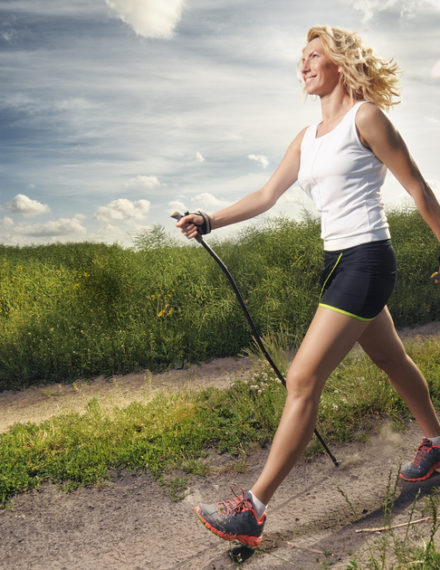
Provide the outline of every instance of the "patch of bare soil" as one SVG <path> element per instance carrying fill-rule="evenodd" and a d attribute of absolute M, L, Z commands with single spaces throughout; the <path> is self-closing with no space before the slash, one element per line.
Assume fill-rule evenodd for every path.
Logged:
<path fill-rule="evenodd" d="M 19 391 L 4 391 L 0 393 L 0 433 L 7 431 L 14 423 L 27 421 L 39 423 L 55 415 L 81 411 L 92 398 L 96 398 L 104 408 L 123 407 L 134 401 L 143 402 L 149 401 L 157 392 L 165 390 L 173 391 L 188 388 L 195 390 L 209 386 L 224 388 L 232 381 L 250 374 L 253 366 L 252 360 L 248 358 L 230 357 L 214 360 L 199 365 L 194 364 L 184 369 L 172 370 L 162 373 L 152 373 L 148 370 L 130 374 L 108 378 L 101 376 L 91 381 L 79 380 L 71 384 L 55 383 L 42 386 L 35 386 Z"/>
<path fill-rule="evenodd" d="M 230 557 L 231 551 L 246 558 L 250 552 L 244 549 L 232 551 L 230 545 L 206 531 L 192 510 L 199 501 L 210 502 L 229 497 L 229 484 L 234 481 L 244 488 L 249 488 L 259 473 L 269 450 L 258 449 L 249 456 L 247 472 L 238 474 L 228 466 L 232 460 L 224 455 L 216 458 L 219 468 L 203 478 L 194 477 L 185 500 L 173 503 L 164 489 L 156 484 L 148 474 L 113 473 L 110 481 L 98 486 L 67 493 L 52 485 L 45 485 L 41 490 L 16 496 L 10 509 L 0 511 L 0 568 L 10 570 L 85 569 L 103 570 L 132 569 L 189 569 L 219 570 L 237 567 Z M 332 450 L 341 464 L 337 469 L 326 456 L 298 464 L 278 490 L 269 507 L 265 535 L 261 546 L 243 564 L 251 570 L 301 568 L 306 570 L 325 567 L 346 568 L 354 552 L 358 559 L 367 560 L 372 542 L 381 534 L 356 531 L 384 526 L 383 509 L 390 473 L 394 481 L 400 464 L 412 458 L 421 434 L 414 424 L 404 432 L 395 433 L 384 424 L 366 444 L 350 444 Z M 223 386 L 240 374 L 250 374 L 251 362 L 240 359 L 223 359 L 186 370 L 168 372 L 164 375 L 133 375 L 108 382 L 101 378 L 92 383 L 77 383 L 77 387 L 56 385 L 0 395 L 3 430 L 16 421 L 37 421 L 68 409 L 80 409 L 89 398 L 98 396 L 111 405 L 126 399 L 149 398 L 158 389 L 174 389 L 188 383 Z M 401 483 L 398 488 L 393 514 L 393 524 L 408 523 L 418 486 Z M 403 340 L 440 338 L 440 323 L 402 332 Z M 421 487 L 412 519 L 423 518 L 423 496 L 440 484 L 440 475 L 435 475 Z M 429 521 L 411 527 L 423 539 L 429 536 Z"/>

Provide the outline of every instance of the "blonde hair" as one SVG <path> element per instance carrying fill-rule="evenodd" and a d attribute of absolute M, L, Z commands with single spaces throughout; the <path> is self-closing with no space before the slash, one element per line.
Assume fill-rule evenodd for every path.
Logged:
<path fill-rule="evenodd" d="M 372 49 L 364 45 L 360 37 L 356 34 L 339 28 L 327 26 L 314 26 L 307 32 L 307 43 L 316 38 L 320 38 L 325 51 L 330 59 L 339 66 L 343 77 L 343 83 L 350 97 L 355 100 L 367 100 L 372 101 L 382 108 L 387 109 L 400 102 L 398 85 L 399 77 L 399 67 L 393 59 L 387 61 L 382 59 L 374 53 Z"/>

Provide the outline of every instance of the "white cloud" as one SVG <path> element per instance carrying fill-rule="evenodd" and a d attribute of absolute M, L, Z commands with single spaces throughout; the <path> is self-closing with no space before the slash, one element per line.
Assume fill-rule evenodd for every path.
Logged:
<path fill-rule="evenodd" d="M 269 165 L 269 161 L 267 157 L 264 155 L 249 154 L 248 157 L 249 159 L 257 162 L 261 164 L 263 168 L 265 168 Z"/>
<path fill-rule="evenodd" d="M 429 9 L 432 9 L 440 11 L 440 2 L 437 0 L 403 0 L 401 8 L 400 16 L 407 16 L 411 17 L 416 16 L 417 12 Z M 395 4 L 400 6 L 400 2 L 396 1 Z"/>
<path fill-rule="evenodd" d="M 216 208 L 216 209 L 225 207 L 225 206 L 229 205 L 229 202 L 219 199 L 210 193 L 203 193 L 196 195 L 193 199 L 194 202 L 199 203 L 206 207 L 211 208 Z"/>
<path fill-rule="evenodd" d="M 96 104 L 89 100 L 85 98 L 81 97 L 74 97 L 70 98 L 64 99 L 54 104 L 56 108 L 62 111 L 76 111 L 89 110 L 95 108 Z"/>
<path fill-rule="evenodd" d="M 188 207 L 183 200 L 174 200 L 169 202 L 170 210 L 169 209 L 170 214 L 176 211 L 183 213 L 187 211 L 193 211 L 199 208 L 214 209 L 219 209 L 228 206 L 230 202 L 216 198 L 212 193 L 203 192 L 191 197 L 192 206 Z"/>
<path fill-rule="evenodd" d="M 184 203 L 184 202 L 178 200 L 174 200 L 169 202 L 170 210 L 170 214 L 174 213 L 176 211 L 183 213 L 188 210 L 188 209 Z"/>
<path fill-rule="evenodd" d="M 129 228 L 119 226 L 112 224 L 106 224 L 105 226 L 97 228 L 94 232 L 87 235 L 87 241 L 110 243 L 117 243 L 123 246 L 133 246 L 133 237 L 140 234 L 145 230 L 145 226 L 134 224 L 130 224 Z"/>
<path fill-rule="evenodd" d="M 86 233 L 86 229 L 77 218 L 60 218 L 60 219 L 40 224 L 33 224 L 29 225 L 23 224 L 16 224 L 13 228 L 14 234 L 17 235 L 32 237 L 41 237 L 46 238 L 82 234 Z"/>
<path fill-rule="evenodd" d="M 372 19 L 375 13 L 385 10 L 395 5 L 398 0 L 343 0 L 343 3 L 347 4 L 351 6 L 355 9 L 363 12 L 363 23 L 367 22 Z"/>
<path fill-rule="evenodd" d="M 126 182 L 125 187 L 145 187 L 150 189 L 160 185 L 159 179 L 155 176 L 150 176 L 141 175 L 131 178 Z"/>
<path fill-rule="evenodd" d="M 0 226 L 3 229 L 8 229 L 12 228 L 14 224 L 13 220 L 9 217 L 4 217 L 2 221 L 1 219 Z"/>
<path fill-rule="evenodd" d="M 106 0 L 107 5 L 117 14 L 119 18 L 127 24 L 139 35 L 143 37 L 170 39 L 174 34 L 175 28 L 181 18 L 184 5 L 184 0 Z"/>
<path fill-rule="evenodd" d="M 6 42 L 8 43 L 12 43 L 15 39 L 17 34 L 16 33 L 11 27 L 10 29 L 2 30 L 0 33 L 0 38 Z"/>
<path fill-rule="evenodd" d="M 363 24 L 369 21 L 378 13 L 395 7 L 399 9 L 401 17 L 413 17 L 417 12 L 429 9 L 436 9 L 440 11 L 440 2 L 437 0 L 342 0 L 343 3 L 350 6 L 355 9 L 363 12 Z"/>
<path fill-rule="evenodd" d="M 151 204 L 148 200 L 139 200 L 134 202 L 124 198 L 114 200 L 107 205 L 99 208 L 95 216 L 97 220 L 106 222 L 128 220 L 141 220 L 148 214 Z"/>
<path fill-rule="evenodd" d="M 40 214 L 49 212 L 50 210 L 49 206 L 43 204 L 38 201 L 34 200 L 23 194 L 17 194 L 10 203 L 7 204 L 6 207 L 12 214 L 20 214 L 26 217 L 34 216 Z"/>

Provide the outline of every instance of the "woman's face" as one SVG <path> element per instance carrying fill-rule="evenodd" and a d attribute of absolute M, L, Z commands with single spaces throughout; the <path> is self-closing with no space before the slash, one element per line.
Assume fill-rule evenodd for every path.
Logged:
<path fill-rule="evenodd" d="M 338 83 L 340 78 L 339 69 L 337 65 L 331 61 L 325 52 L 320 38 L 315 38 L 308 43 L 303 52 L 301 70 L 302 77 L 304 81 L 306 92 L 311 95 L 324 96 L 332 91 Z"/>

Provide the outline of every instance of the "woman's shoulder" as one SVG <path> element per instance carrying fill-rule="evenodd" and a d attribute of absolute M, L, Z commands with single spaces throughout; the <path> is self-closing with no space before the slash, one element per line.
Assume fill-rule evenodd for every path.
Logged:
<path fill-rule="evenodd" d="M 297 144 L 300 148 L 305 139 L 308 138 L 314 138 L 314 136 L 316 129 L 316 125 L 309 125 L 305 127 L 299 132 L 294 140 L 295 143 L 295 140 Z"/>
<path fill-rule="evenodd" d="M 371 143 L 377 139 L 383 137 L 388 138 L 390 134 L 395 131 L 394 127 L 388 116 L 379 106 L 374 103 L 366 102 L 367 103 L 360 106 L 356 115 L 356 127 L 362 142 L 369 148 L 371 148 Z"/>
<path fill-rule="evenodd" d="M 375 103 L 371 101 L 359 101 L 357 104 L 358 108 L 356 112 L 356 122 L 361 121 L 361 122 L 374 120 L 376 118 L 383 116 L 384 114 L 380 107 Z"/>
<path fill-rule="evenodd" d="M 377 127 L 384 124 L 389 123 L 388 117 L 380 107 L 374 103 L 369 101 L 365 101 L 358 107 L 355 118 L 356 128 L 361 132 L 368 131 L 368 132 Z"/>
<path fill-rule="evenodd" d="M 291 148 L 296 148 L 299 150 L 302 144 L 304 138 L 307 132 L 308 131 L 309 131 L 311 127 L 310 126 L 306 126 L 298 133 L 292 141 L 289 146 Z"/>

